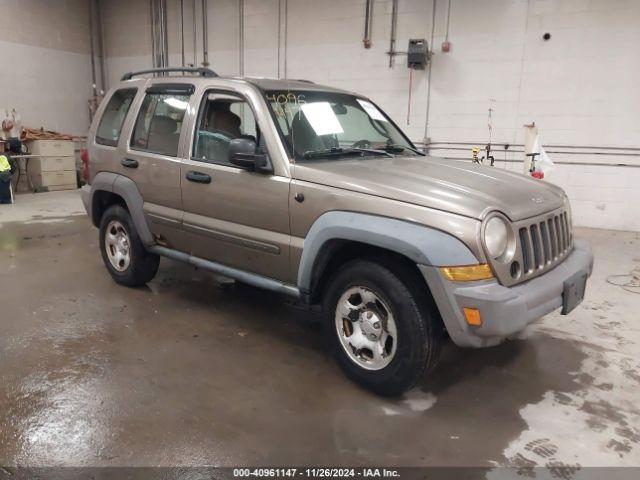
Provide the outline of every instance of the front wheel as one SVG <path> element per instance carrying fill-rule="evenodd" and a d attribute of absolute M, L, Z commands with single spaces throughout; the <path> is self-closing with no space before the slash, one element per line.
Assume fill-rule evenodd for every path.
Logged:
<path fill-rule="evenodd" d="M 414 386 L 437 361 L 442 340 L 442 331 L 437 311 L 426 299 L 429 295 L 408 268 L 386 266 L 367 260 L 355 260 L 344 266 L 332 279 L 325 297 L 326 322 L 335 355 L 339 364 L 348 376 L 361 385 L 381 395 L 396 396 Z"/>
<path fill-rule="evenodd" d="M 113 205 L 104 212 L 100 224 L 99 230 L 101 251 L 104 263 L 112 277 L 119 284 L 132 287 L 140 286 L 153 279 L 157 272 L 159 265 L 159 256 L 148 252 L 140 240 L 130 215 L 128 211 L 119 205 Z"/>

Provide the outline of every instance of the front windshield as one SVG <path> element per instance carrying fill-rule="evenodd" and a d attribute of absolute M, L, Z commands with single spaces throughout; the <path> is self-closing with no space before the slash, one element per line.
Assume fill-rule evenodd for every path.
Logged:
<path fill-rule="evenodd" d="M 293 90 L 280 91 L 276 90 L 265 91 L 267 101 L 271 107 L 272 114 L 290 154 L 298 161 L 306 161 L 319 158 L 345 158 L 353 154 L 360 156 L 371 156 L 416 155 L 415 148 L 404 135 L 381 110 L 369 101 L 349 94 L 319 91 Z"/>

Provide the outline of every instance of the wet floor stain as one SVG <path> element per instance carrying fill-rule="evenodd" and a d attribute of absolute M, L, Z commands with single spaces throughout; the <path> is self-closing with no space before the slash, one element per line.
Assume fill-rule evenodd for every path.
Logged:
<path fill-rule="evenodd" d="M 582 315 L 563 317 L 555 313 L 530 328 L 520 337 L 527 340 L 552 337 L 567 340 L 584 354 L 580 366 L 568 372 L 575 387 L 570 391 L 554 389 L 536 403 L 531 403 L 520 411 L 528 427 L 505 449 L 505 460 L 497 465 L 519 464 L 525 467 L 544 466 L 561 478 L 572 478 L 578 470 L 596 466 L 640 466 L 640 446 L 638 434 L 640 427 L 640 382 L 633 378 L 640 370 L 639 354 L 640 336 L 635 320 L 636 300 L 634 295 L 620 292 L 611 286 L 595 283 L 607 277 L 607 269 L 620 268 L 612 262 L 600 271 L 595 270 L 590 285 L 597 285 L 595 291 L 587 292 L 587 299 L 580 308 Z M 528 448 L 542 441 L 550 442 L 557 447 L 551 457 L 549 449 Z M 623 250 L 619 256 L 622 260 L 630 253 Z M 554 467 L 563 467 L 555 471 Z"/>
<path fill-rule="evenodd" d="M 573 337 L 542 328 L 534 335 L 483 350 L 461 349 L 447 343 L 439 367 L 415 389 L 399 399 L 382 399 L 350 383 L 331 359 L 318 317 L 283 298 L 242 285 L 230 283 L 195 269 L 163 259 L 158 277 L 145 288 L 129 289 L 114 284 L 101 263 L 96 231 L 83 216 L 38 223 L 4 223 L 0 228 L 0 294 L 2 334 L 0 344 L 0 465 L 128 465 L 283 465 L 294 460 L 300 465 L 510 465 L 525 468 L 544 464 L 561 478 L 572 475 L 580 465 L 563 457 L 564 448 L 553 436 L 558 423 L 534 428 L 525 412 L 533 405 L 546 405 L 549 415 L 583 415 L 577 420 L 590 422 L 590 431 L 610 434 L 608 450 L 631 459 L 637 450 L 639 421 L 619 405 L 619 381 L 604 374 L 615 363 L 619 377 L 634 383 L 639 366 L 625 357 L 613 358 L 601 344 L 589 349 Z M 584 391 L 613 395 L 609 400 L 584 396 Z M 608 338 L 619 349 L 621 339 Z"/>

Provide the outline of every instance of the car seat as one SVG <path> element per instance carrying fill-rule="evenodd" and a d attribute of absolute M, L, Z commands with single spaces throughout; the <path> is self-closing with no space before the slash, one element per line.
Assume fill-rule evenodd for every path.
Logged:
<path fill-rule="evenodd" d="M 340 147 L 337 138 L 332 134 L 318 136 L 315 131 L 305 116 L 302 112 L 298 112 L 295 116 L 291 124 L 291 132 L 290 139 L 295 151 L 299 156 L 303 156 L 307 152 Z"/>
<path fill-rule="evenodd" d="M 178 126 L 178 122 L 169 116 L 156 116 L 151 121 L 148 144 L 148 149 L 155 152 L 171 156 L 176 156 L 179 142 L 179 132 L 176 132 Z"/>

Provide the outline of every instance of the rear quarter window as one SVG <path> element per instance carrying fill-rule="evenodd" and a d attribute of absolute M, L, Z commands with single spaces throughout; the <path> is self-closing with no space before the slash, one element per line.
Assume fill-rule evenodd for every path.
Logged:
<path fill-rule="evenodd" d="M 99 144 L 111 146 L 117 146 L 120 136 L 123 124 L 138 89 L 133 88 L 131 89 L 123 89 L 115 91 L 102 114 L 97 130 L 95 141 Z"/>

